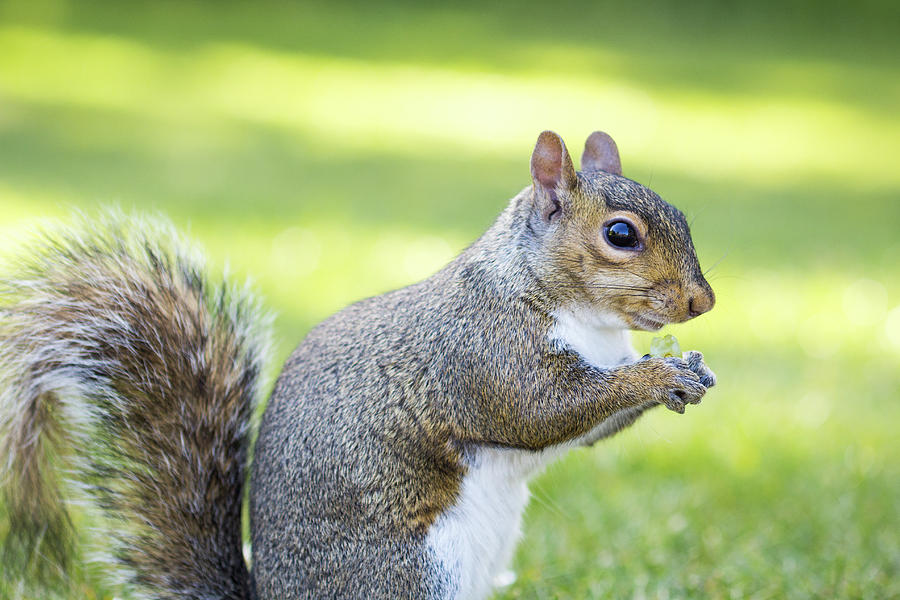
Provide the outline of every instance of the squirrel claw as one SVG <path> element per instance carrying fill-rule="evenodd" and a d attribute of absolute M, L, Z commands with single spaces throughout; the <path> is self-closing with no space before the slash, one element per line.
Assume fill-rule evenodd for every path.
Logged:
<path fill-rule="evenodd" d="M 648 388 L 649 395 L 654 401 L 664 405 L 669 409 L 680 414 L 685 412 L 687 404 L 699 404 L 708 387 L 702 383 L 701 376 L 692 369 L 686 358 L 674 357 L 665 358 L 652 358 L 635 363 L 628 368 L 637 369 L 646 373 L 642 378 Z"/>
<path fill-rule="evenodd" d="M 681 398 L 677 392 L 670 392 L 668 400 L 664 405 L 671 410 L 680 414 L 685 414 L 685 402 L 683 398 Z"/>
<path fill-rule="evenodd" d="M 689 351 L 684 354 L 684 360 L 686 361 L 688 368 L 698 376 L 700 382 L 704 387 L 709 388 L 715 386 L 717 381 L 716 376 L 712 370 L 703 362 L 703 353 L 696 351 Z"/>

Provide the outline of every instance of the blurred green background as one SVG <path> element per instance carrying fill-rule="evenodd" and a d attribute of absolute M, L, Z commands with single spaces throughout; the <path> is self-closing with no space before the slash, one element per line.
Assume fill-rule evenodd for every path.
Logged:
<path fill-rule="evenodd" d="M 618 141 L 626 175 L 650 186 L 689 215 L 701 260 L 719 297 L 715 311 L 688 325 L 668 328 L 686 347 L 703 350 L 721 384 L 684 416 L 658 409 L 625 433 L 592 449 L 575 451 L 536 480 L 515 567 L 518 577 L 498 598 L 900 598 L 900 96 L 900 11 L 896 2 L 680 2 L 661 0 L 633 4 L 526 2 L 504 6 L 410 2 L 60 2 L 0 2 L 0 250 L 9 250 L 41 219 L 110 204 L 165 213 L 204 245 L 216 263 L 254 280 L 277 315 L 279 363 L 314 323 L 352 301 L 413 282 L 437 269 L 485 229 L 512 196 L 529 183 L 528 159 L 538 132 L 549 127 L 562 134 L 576 157 L 591 130 L 606 129 Z M 77 574 L 71 597 L 113 597 L 90 568 Z"/>

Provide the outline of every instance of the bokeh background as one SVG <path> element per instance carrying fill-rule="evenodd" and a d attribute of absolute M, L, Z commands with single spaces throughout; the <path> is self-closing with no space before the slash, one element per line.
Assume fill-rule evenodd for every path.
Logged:
<path fill-rule="evenodd" d="M 538 132 L 549 127 L 563 135 L 575 157 L 592 130 L 608 130 L 619 143 L 626 175 L 650 186 L 689 215 L 700 258 L 719 297 L 715 311 L 690 324 L 668 328 L 687 347 L 704 351 L 721 384 L 684 416 L 659 409 L 613 440 L 573 453 L 536 479 L 515 564 L 518 579 L 497 598 L 883 598 L 900 596 L 900 37 L 897 2 L 778 1 L 523 2 L 502 6 L 416 2 L 72 2 L 0 2 L 0 250 L 9 250 L 40 220 L 109 204 L 166 214 L 205 246 L 215 263 L 252 278 L 276 313 L 279 362 L 315 322 L 355 300 L 410 283 L 433 272 L 484 230 L 512 196 L 529 183 L 528 160 Z M 82 568 L 67 593 L 74 598 L 112 598 L 92 568 Z"/>

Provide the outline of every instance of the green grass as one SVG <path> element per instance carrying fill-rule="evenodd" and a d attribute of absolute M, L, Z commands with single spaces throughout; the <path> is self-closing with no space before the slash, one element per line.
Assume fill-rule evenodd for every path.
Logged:
<path fill-rule="evenodd" d="M 722 383 L 684 417 L 659 410 L 608 443 L 572 453 L 537 479 L 515 565 L 519 579 L 498 598 L 775 598 L 900 597 L 900 374 L 900 66 L 900 14 L 892 3 L 679 3 L 663 0 L 633 5 L 531 3 L 505 8 L 462 3 L 449 8 L 396 0 L 389 3 L 55 2 L 0 3 L 0 249 L 9 250 L 39 219 L 111 203 L 168 214 L 237 274 L 252 276 L 277 314 L 280 359 L 314 323 L 352 301 L 412 282 L 432 272 L 480 233 L 513 194 L 528 184 L 528 155 L 540 129 L 560 131 L 575 156 L 592 129 L 607 129 L 619 142 L 626 175 L 651 186 L 688 213 L 702 262 L 719 297 L 715 311 L 692 323 L 672 329 L 684 346 L 703 350 Z M 78 571 L 70 597 L 113 597 L 92 570 Z"/>

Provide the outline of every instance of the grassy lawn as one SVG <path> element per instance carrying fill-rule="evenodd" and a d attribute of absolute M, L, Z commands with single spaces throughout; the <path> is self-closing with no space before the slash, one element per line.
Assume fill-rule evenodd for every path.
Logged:
<path fill-rule="evenodd" d="M 689 215 L 701 260 L 719 297 L 715 311 L 688 325 L 670 328 L 686 348 L 702 349 L 721 384 L 685 416 L 658 410 L 611 441 L 573 453 L 536 479 L 515 566 L 518 579 L 497 598 L 900 598 L 900 244 L 900 40 L 900 13 L 893 3 L 690 3 L 654 0 L 641 6 L 535 2 L 504 8 L 462 3 L 449 8 L 396 0 L 387 3 L 75 2 L 0 2 L 0 250 L 9 250 L 40 219 L 111 204 L 168 215 L 204 245 L 215 262 L 254 279 L 277 316 L 279 360 L 322 318 L 354 300 L 413 282 L 434 271 L 484 230 L 509 198 L 529 183 L 528 158 L 538 132 L 549 127 L 561 133 L 575 156 L 593 129 L 610 131 L 620 146 L 625 174 L 650 186 Z M 94 571 L 84 569 L 62 597 L 113 598 Z"/>

